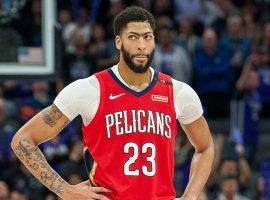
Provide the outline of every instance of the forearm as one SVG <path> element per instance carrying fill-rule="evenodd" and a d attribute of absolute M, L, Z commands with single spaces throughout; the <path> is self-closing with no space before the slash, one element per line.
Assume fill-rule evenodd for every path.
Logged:
<path fill-rule="evenodd" d="M 12 144 L 12 148 L 17 156 L 33 175 L 42 183 L 49 189 L 57 195 L 62 198 L 64 189 L 69 185 L 50 167 L 43 154 L 31 138 L 27 136 L 18 136 L 17 138 L 13 139 Z"/>
<path fill-rule="evenodd" d="M 239 158 L 239 162 L 240 174 L 240 184 L 243 186 L 247 187 L 250 183 L 250 180 L 251 172 L 248 162 L 244 159 L 246 158 Z"/>
<path fill-rule="evenodd" d="M 213 144 L 211 144 L 205 149 L 201 152 L 195 152 L 191 163 L 190 174 L 189 182 L 183 195 L 184 198 L 190 200 L 196 200 L 198 197 L 204 186 L 205 185 L 211 171 L 214 155 Z"/>

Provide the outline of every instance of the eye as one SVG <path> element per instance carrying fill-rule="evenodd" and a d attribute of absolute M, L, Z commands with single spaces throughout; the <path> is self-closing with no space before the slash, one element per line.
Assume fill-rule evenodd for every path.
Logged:
<path fill-rule="evenodd" d="M 133 40 L 137 39 L 136 38 L 136 36 L 134 35 L 130 35 L 129 34 L 128 39 Z"/>
<path fill-rule="evenodd" d="M 152 35 L 146 35 L 144 38 L 147 40 L 151 40 L 152 39 Z"/>

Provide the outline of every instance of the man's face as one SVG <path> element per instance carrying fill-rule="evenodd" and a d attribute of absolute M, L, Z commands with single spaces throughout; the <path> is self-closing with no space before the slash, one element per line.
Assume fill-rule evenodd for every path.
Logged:
<path fill-rule="evenodd" d="M 215 49 L 217 45 L 218 40 L 216 34 L 213 30 L 209 29 L 205 31 L 203 35 L 203 45 L 205 49 L 211 51 L 215 50 Z"/>
<path fill-rule="evenodd" d="M 242 27 L 242 25 L 241 21 L 233 21 L 229 23 L 228 24 L 228 29 L 229 33 L 233 40 L 234 39 L 239 39 Z"/>
<path fill-rule="evenodd" d="M 145 22 L 130 22 L 122 32 L 120 36 L 116 36 L 116 45 L 119 50 L 120 48 L 121 55 L 120 59 L 123 59 L 129 68 L 134 72 L 138 73 L 142 73 L 146 72 L 153 58 L 154 54 L 154 49 L 155 45 L 153 31 L 149 23 Z"/>
<path fill-rule="evenodd" d="M 237 180 L 238 179 L 232 178 L 231 179 L 227 179 L 222 182 L 222 191 L 227 198 L 232 198 L 238 191 L 239 186 Z"/>
<path fill-rule="evenodd" d="M 237 165 L 236 161 L 231 160 L 227 160 L 223 162 L 221 167 L 221 171 L 220 172 L 222 176 L 236 176 L 238 172 L 237 171 Z"/>

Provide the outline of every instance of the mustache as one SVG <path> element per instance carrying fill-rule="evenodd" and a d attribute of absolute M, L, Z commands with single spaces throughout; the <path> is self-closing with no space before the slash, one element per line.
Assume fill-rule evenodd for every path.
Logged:
<path fill-rule="evenodd" d="M 137 56 L 144 56 L 148 58 L 150 57 L 150 54 L 146 54 L 140 53 L 139 54 L 135 54 L 131 55 L 131 58 L 133 58 Z"/>

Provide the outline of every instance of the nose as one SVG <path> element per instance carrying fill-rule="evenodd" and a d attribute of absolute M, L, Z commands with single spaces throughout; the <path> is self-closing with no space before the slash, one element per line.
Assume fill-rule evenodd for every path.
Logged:
<path fill-rule="evenodd" d="M 144 51 L 146 47 L 144 38 L 142 37 L 140 37 L 138 41 L 138 48 L 140 51 Z"/>

